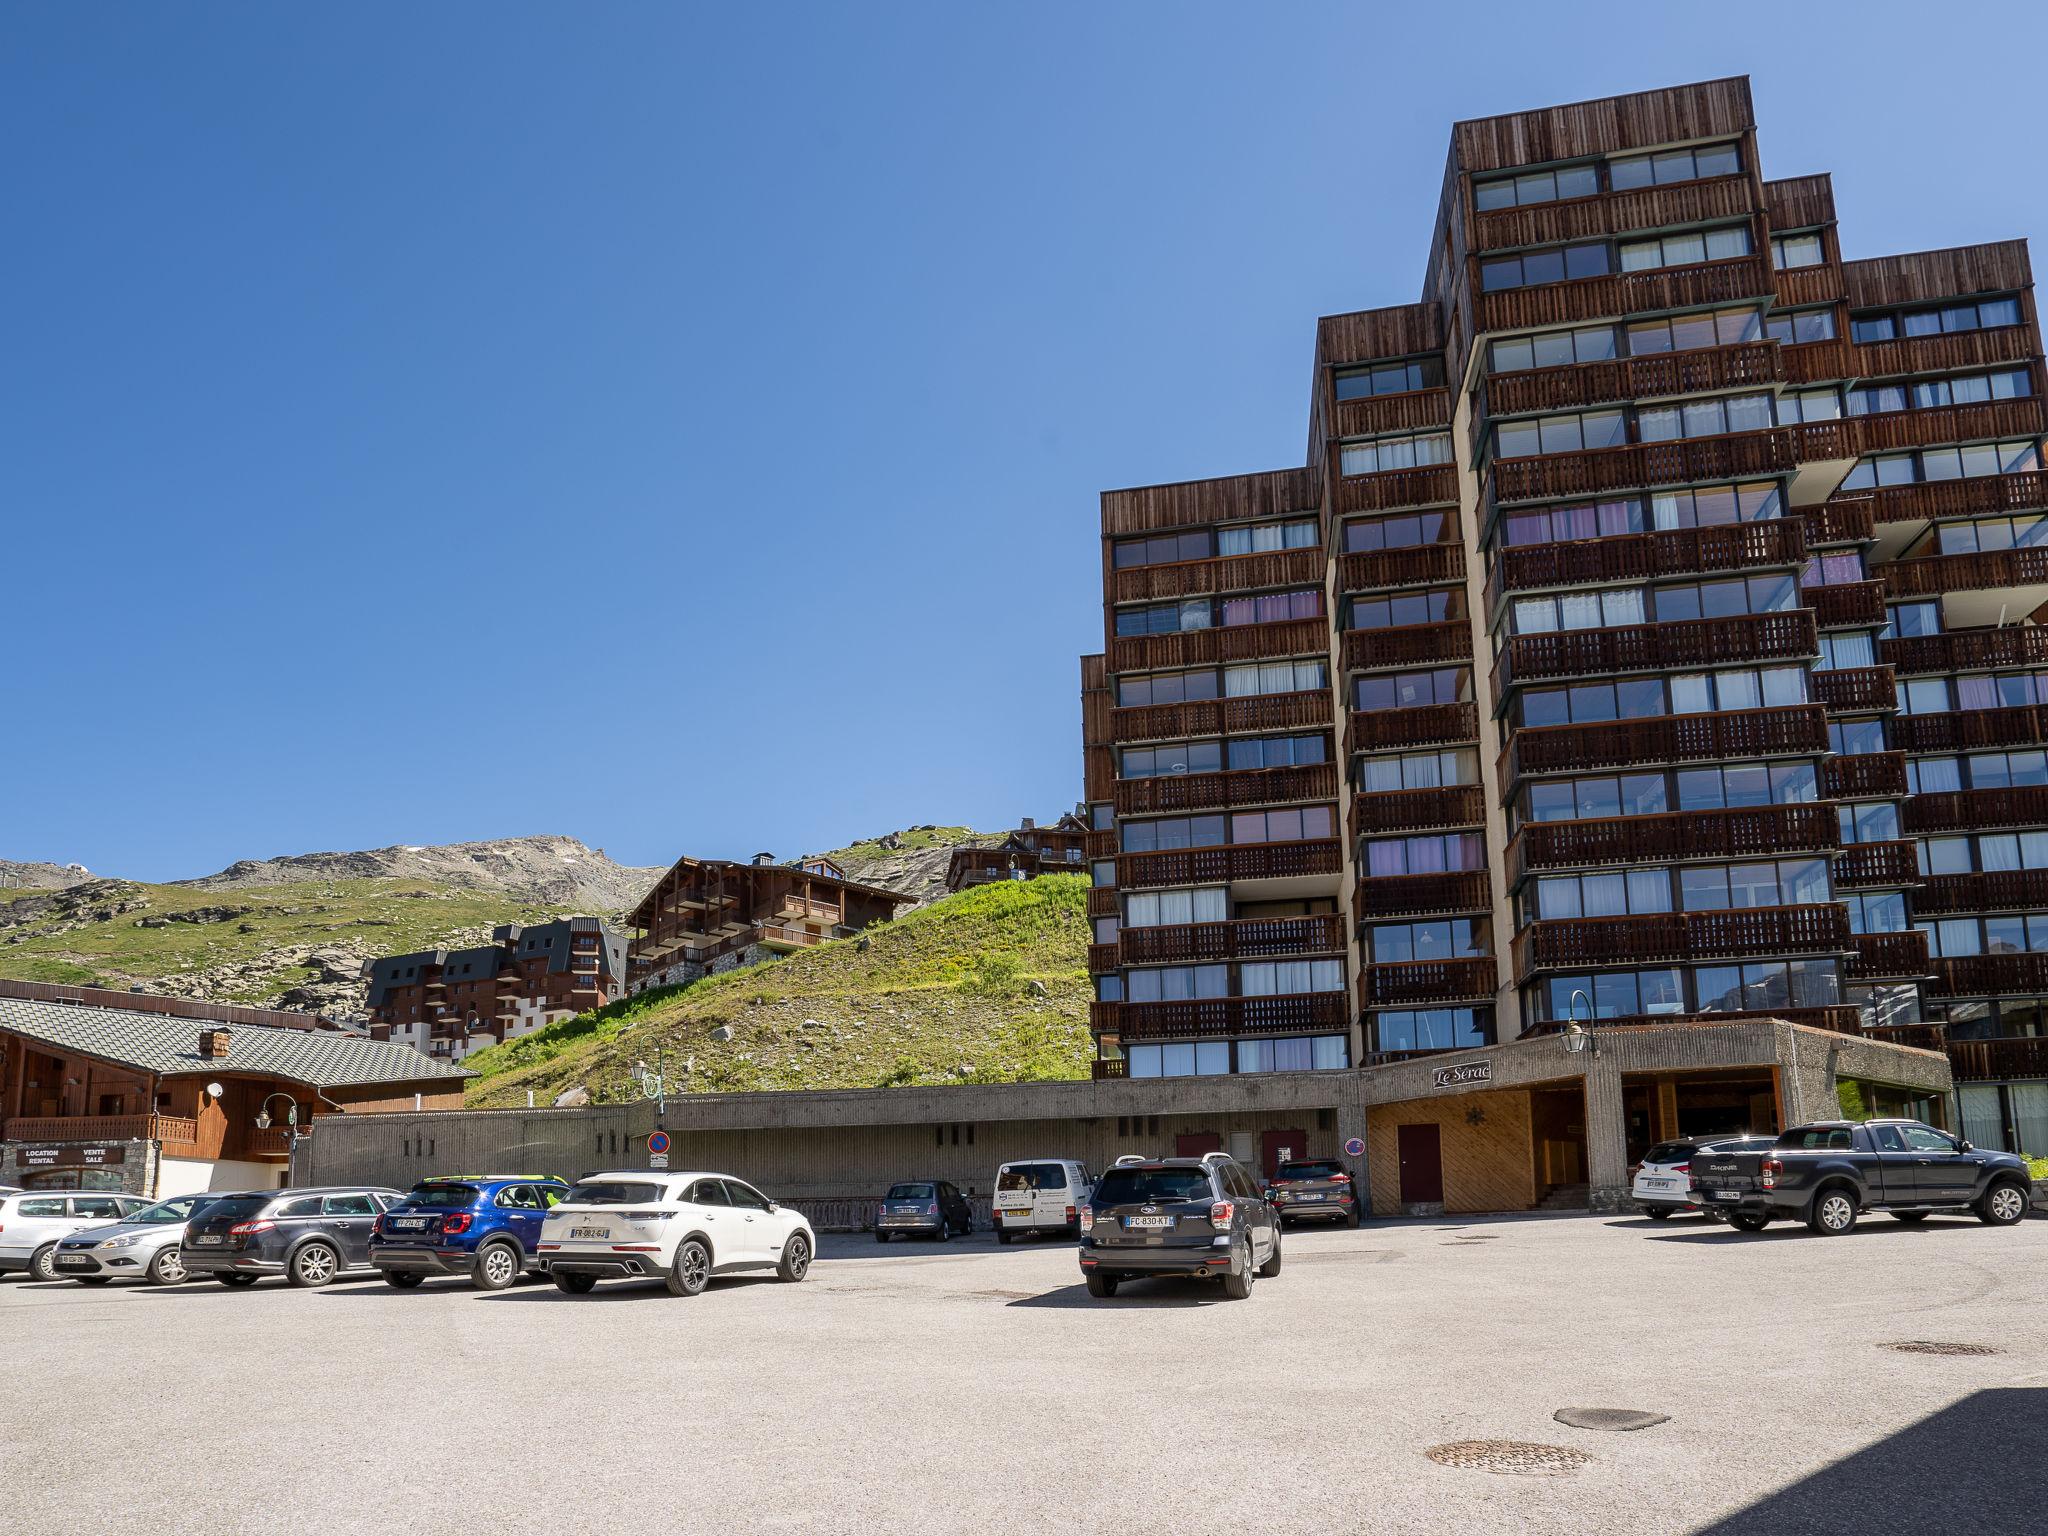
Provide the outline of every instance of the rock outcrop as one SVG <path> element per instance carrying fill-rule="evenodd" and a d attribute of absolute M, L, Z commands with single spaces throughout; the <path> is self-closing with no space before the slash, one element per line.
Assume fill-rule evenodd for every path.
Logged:
<path fill-rule="evenodd" d="M 354 852 L 323 852 L 240 861 L 215 874 L 185 883 L 203 887 L 268 886 L 339 879 L 406 878 L 439 884 L 501 891 L 539 902 L 603 912 L 620 911 L 634 906 L 664 871 L 620 865 L 573 837 L 547 835 L 432 846 L 401 845 Z"/>

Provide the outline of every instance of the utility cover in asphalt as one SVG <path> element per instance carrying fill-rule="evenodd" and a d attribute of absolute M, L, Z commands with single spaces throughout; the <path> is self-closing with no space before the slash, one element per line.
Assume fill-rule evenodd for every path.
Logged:
<path fill-rule="evenodd" d="M 1576 1471 L 1593 1459 L 1587 1453 L 1570 1447 L 1504 1440 L 1475 1440 L 1434 1446 L 1424 1452 L 1427 1458 L 1441 1465 L 1503 1474 L 1533 1476 L 1563 1476 Z"/>
<path fill-rule="evenodd" d="M 1645 1411 L 1620 1408 L 1562 1408 L 1553 1415 L 1555 1421 L 1571 1426 L 1585 1429 L 1622 1432 L 1639 1430 L 1668 1422 L 1669 1416 Z"/>

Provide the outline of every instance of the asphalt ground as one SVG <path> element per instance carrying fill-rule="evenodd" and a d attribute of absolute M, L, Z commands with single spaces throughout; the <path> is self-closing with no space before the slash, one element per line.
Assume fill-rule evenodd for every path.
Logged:
<path fill-rule="evenodd" d="M 442 1280 L 408 1293 L 371 1280 L 322 1289 L 0 1284 L 0 1503 L 12 1531 L 663 1532 L 1597 1532 L 1780 1536 L 1837 1531 L 2048 1532 L 2048 1219 L 2001 1230 L 1943 1217 L 1914 1228 L 1875 1215 L 1839 1240 L 1782 1227 L 1751 1237 L 1693 1218 L 1522 1217 L 1405 1222 L 1289 1233 L 1282 1272 L 1236 1303 L 1204 1283 L 1153 1281 L 1092 1301 L 1067 1242 L 910 1244 L 827 1236 L 808 1280 L 726 1279 L 690 1300 L 655 1283 L 607 1283 L 580 1299 L 531 1282 L 491 1296 Z M 1585 1459 L 1552 1475 L 1506 1474 L 1431 1461 L 1430 1448 L 1479 1439 L 1562 1447 Z M 1669 1415 L 1669 1422 L 1626 1434 L 1568 1427 L 1551 1415 L 1567 1407 L 1623 1407 Z M 1997 1354 L 1898 1353 L 1895 1342 L 1986 1345 Z"/>

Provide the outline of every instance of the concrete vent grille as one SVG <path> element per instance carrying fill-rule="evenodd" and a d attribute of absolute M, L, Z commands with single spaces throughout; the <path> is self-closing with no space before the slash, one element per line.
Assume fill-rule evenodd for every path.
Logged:
<path fill-rule="evenodd" d="M 1914 1340 L 1887 1342 L 1880 1347 L 1897 1352 L 1912 1354 L 1944 1356 L 1992 1356 L 2002 1352 L 1999 1347 L 1974 1343 Z"/>
<path fill-rule="evenodd" d="M 1593 1459 L 1586 1453 L 1570 1447 L 1506 1440 L 1470 1440 L 1430 1447 L 1424 1454 L 1439 1465 L 1501 1474 L 1529 1476 L 1562 1476 L 1574 1473 Z"/>

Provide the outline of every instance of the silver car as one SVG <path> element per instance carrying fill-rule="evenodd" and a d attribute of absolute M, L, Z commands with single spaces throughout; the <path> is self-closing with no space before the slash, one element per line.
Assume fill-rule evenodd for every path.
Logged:
<path fill-rule="evenodd" d="M 116 1279 L 144 1280 L 153 1284 L 176 1285 L 188 1278 L 179 1247 L 189 1218 L 217 1196 L 193 1194 L 169 1198 L 129 1215 L 116 1224 L 92 1227 L 59 1241 L 51 1266 L 57 1279 L 75 1279 L 87 1284 L 103 1284 Z"/>
<path fill-rule="evenodd" d="M 86 1228 L 122 1221 L 152 1203 L 141 1197 L 116 1194 L 69 1191 L 28 1191 L 0 1197 L 0 1273 L 25 1270 L 33 1280 L 55 1280 L 53 1264 L 58 1241 Z"/>

